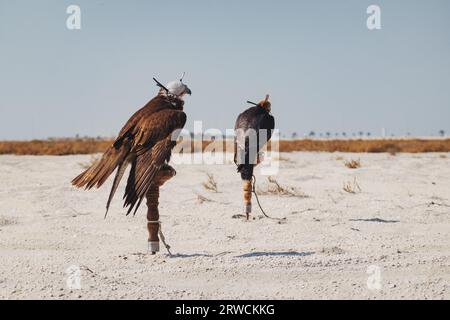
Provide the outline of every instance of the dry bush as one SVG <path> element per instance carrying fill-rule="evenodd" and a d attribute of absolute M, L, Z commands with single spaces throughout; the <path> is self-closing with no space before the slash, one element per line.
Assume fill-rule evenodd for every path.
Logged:
<path fill-rule="evenodd" d="M 356 160 L 353 160 L 353 159 L 349 161 L 345 161 L 344 164 L 347 168 L 353 169 L 360 168 L 361 166 L 361 164 L 360 159 Z"/>
<path fill-rule="evenodd" d="M 90 139 L 55 139 L 43 140 L 21 141 L 6 141 L 0 142 L 0 154 L 32 155 L 63 155 L 86 154 L 102 153 L 112 144 L 112 140 L 98 139 Z"/>
<path fill-rule="evenodd" d="M 395 154 L 401 152 L 413 153 L 432 152 L 450 152 L 450 139 L 370 139 L 366 140 L 362 139 L 350 140 L 319 140 L 305 139 L 303 140 L 283 140 L 279 142 L 280 152 L 307 151 L 334 152 L 371 153 L 386 153 Z M 33 155 L 62 155 L 85 154 L 102 153 L 115 141 L 111 139 L 91 138 L 83 138 L 81 139 L 57 139 L 22 141 L 6 141 L 0 142 L 0 154 Z M 209 144 L 214 143 L 220 145 L 221 142 L 223 150 L 233 150 L 234 146 L 233 140 L 213 141 L 208 141 L 198 142 L 191 141 L 191 150 L 194 150 L 194 144 L 199 144 L 198 149 L 204 150 Z M 189 145 L 189 141 L 184 141 L 182 144 Z M 267 149 L 270 150 L 270 142 Z"/>
<path fill-rule="evenodd" d="M 318 140 L 304 139 L 306 140 L 284 141 L 280 141 L 280 151 L 284 152 L 301 151 L 337 152 L 366 153 L 388 153 L 393 154 L 401 152 L 412 153 L 435 152 L 450 152 L 450 139 L 373 139 L 367 140 L 363 139 L 351 140 Z"/>
<path fill-rule="evenodd" d="M 268 185 L 267 190 L 258 190 L 258 194 L 265 195 L 280 195 L 285 196 L 296 197 L 307 198 L 308 196 L 301 191 L 294 187 L 281 185 L 276 179 L 272 177 L 268 177 Z"/>
<path fill-rule="evenodd" d="M 355 194 L 358 192 L 361 192 L 362 190 L 359 185 L 357 181 L 356 176 L 353 181 L 354 182 L 344 182 L 343 189 L 344 191 L 348 193 Z"/>
<path fill-rule="evenodd" d="M 447 155 L 443 154 L 442 154 L 438 156 L 440 157 L 439 158 L 443 159 L 447 159 Z"/>
<path fill-rule="evenodd" d="M 213 174 L 207 173 L 207 181 L 203 182 L 202 186 L 206 189 L 217 193 L 218 191 L 218 185 L 214 178 Z"/>

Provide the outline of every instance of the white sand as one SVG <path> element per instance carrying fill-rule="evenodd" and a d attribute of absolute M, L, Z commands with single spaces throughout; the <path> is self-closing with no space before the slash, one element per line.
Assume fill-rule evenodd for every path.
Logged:
<path fill-rule="evenodd" d="M 156 256 L 147 255 L 145 204 L 134 218 L 125 216 L 121 204 L 124 182 L 116 197 L 107 220 L 102 219 L 111 181 L 99 191 L 84 192 L 71 187 L 70 180 L 82 170 L 79 163 L 88 162 L 91 156 L 45 157 L 0 156 L 0 299 L 40 298 L 59 299 L 128 298 L 159 299 L 185 298 L 215 299 L 264 298 L 310 299 L 347 298 L 351 299 L 450 298 L 450 155 L 426 154 L 390 156 L 386 154 L 293 153 L 282 155 L 281 170 L 276 179 L 282 184 L 298 188 L 310 198 L 301 198 L 271 195 L 261 196 L 262 204 L 270 215 L 288 218 L 284 224 L 261 218 L 255 204 L 254 213 L 257 219 L 250 222 L 231 218 L 242 211 L 241 181 L 232 165 L 198 166 L 178 165 L 176 177 L 163 188 L 160 208 L 165 234 L 176 255 L 171 258 L 163 251 Z M 78 265 L 81 269 L 81 289 L 68 289 L 66 269 Z M 214 173 L 219 184 L 219 193 L 208 191 L 202 185 L 208 171 Z M 381 271 L 380 285 L 382 289 L 368 288 L 368 269 Z M 350 194 L 343 191 L 344 181 L 353 181 L 355 176 L 363 192 Z M 339 157 L 361 159 L 362 168 L 353 170 L 345 167 Z M 268 180 L 258 175 L 258 183 L 263 190 Z M 214 201 L 199 203 L 196 193 Z"/>

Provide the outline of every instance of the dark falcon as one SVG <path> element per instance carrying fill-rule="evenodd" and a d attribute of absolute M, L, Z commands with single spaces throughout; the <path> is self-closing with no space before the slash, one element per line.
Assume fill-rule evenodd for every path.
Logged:
<path fill-rule="evenodd" d="M 254 167 L 262 161 L 262 157 L 261 150 L 271 137 L 275 126 L 275 122 L 274 118 L 271 114 L 271 104 L 269 101 L 269 95 L 266 95 L 265 99 L 257 104 L 249 101 L 247 102 L 255 106 L 246 110 L 238 116 L 235 126 L 235 155 L 234 160 L 237 166 L 237 170 L 240 174 L 243 181 L 245 210 L 248 219 L 251 209 L 251 202 L 252 180 Z"/>

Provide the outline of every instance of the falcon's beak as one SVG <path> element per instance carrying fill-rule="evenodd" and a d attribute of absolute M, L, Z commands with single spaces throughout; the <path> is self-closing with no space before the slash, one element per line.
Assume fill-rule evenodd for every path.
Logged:
<path fill-rule="evenodd" d="M 192 91 L 187 87 L 186 88 L 185 94 L 187 94 L 192 95 Z"/>

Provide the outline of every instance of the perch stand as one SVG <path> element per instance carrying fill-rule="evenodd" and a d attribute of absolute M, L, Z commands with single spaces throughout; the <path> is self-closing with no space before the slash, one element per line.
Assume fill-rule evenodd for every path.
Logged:
<path fill-rule="evenodd" d="M 160 232 L 160 226 L 158 204 L 159 206 L 159 190 L 162 185 L 176 174 L 175 170 L 171 167 L 167 165 L 160 170 L 156 176 L 152 185 L 146 195 L 147 201 L 148 212 L 147 213 L 147 228 L 149 233 L 148 244 L 149 252 L 156 254 L 160 249 L 160 244 L 159 246 L 160 238 L 159 236 Z M 166 244 L 166 247 L 170 253 L 169 248 Z"/>

